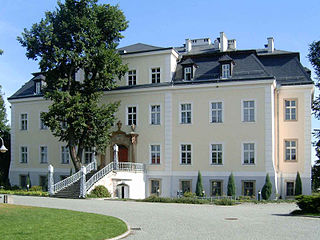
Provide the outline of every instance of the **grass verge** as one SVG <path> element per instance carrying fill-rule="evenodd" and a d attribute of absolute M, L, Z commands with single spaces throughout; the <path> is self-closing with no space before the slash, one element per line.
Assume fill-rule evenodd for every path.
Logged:
<path fill-rule="evenodd" d="M 39 191 L 35 191 L 19 190 L 0 190 L 0 194 L 7 194 L 16 195 L 33 196 L 38 196 L 47 197 L 49 196 L 48 192 Z"/>
<path fill-rule="evenodd" d="M 7 240 L 50 239 L 59 239 L 70 240 L 68 239 L 86 240 L 90 239 L 95 240 L 100 240 L 115 237 L 122 234 L 127 231 L 127 225 L 121 220 L 113 217 L 90 213 L 77 212 L 68 210 L 54 209 L 22 206 L 7 204 L 0 204 L 0 232 L 1 240 Z"/>

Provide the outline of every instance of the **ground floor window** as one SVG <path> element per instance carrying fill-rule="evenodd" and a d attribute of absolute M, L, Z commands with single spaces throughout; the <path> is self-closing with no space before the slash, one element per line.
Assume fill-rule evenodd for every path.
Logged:
<path fill-rule="evenodd" d="M 186 192 L 192 192 L 192 181 L 190 180 L 181 180 L 180 183 L 180 188 L 183 194 Z"/>
<path fill-rule="evenodd" d="M 47 191 L 48 189 L 48 181 L 47 176 L 43 175 L 40 175 L 39 178 L 39 185 L 42 187 L 43 191 Z"/>
<path fill-rule="evenodd" d="M 294 182 L 292 181 L 288 182 L 286 182 L 286 196 L 294 196 Z"/>
<path fill-rule="evenodd" d="M 20 185 L 22 188 L 26 188 L 27 186 L 27 175 L 20 175 Z"/>
<path fill-rule="evenodd" d="M 211 196 L 222 196 L 223 188 L 222 181 L 218 181 L 214 180 L 212 181 L 211 182 Z"/>
<path fill-rule="evenodd" d="M 155 195 L 159 196 L 160 194 L 160 180 L 156 179 L 154 179 L 150 181 L 151 187 L 151 192 L 150 190 L 151 195 Z"/>
<path fill-rule="evenodd" d="M 243 181 L 242 183 L 242 187 L 243 193 L 241 193 L 245 196 L 249 196 L 251 197 L 253 196 L 254 198 L 255 194 L 255 181 Z"/>

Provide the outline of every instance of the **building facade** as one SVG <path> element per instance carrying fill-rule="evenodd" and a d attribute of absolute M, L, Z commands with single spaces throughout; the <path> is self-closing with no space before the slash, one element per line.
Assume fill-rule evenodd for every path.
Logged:
<path fill-rule="evenodd" d="M 235 40 L 228 40 L 224 33 L 220 33 L 220 37 L 212 42 L 210 38 L 187 40 L 182 47 L 164 48 L 141 44 L 136 44 L 121 48 L 119 52 L 129 69 L 127 73 L 119 82 L 119 87 L 110 91 L 106 91 L 102 98 L 102 102 L 121 101 L 120 106 L 116 116 L 119 120 L 112 132 L 111 144 L 104 153 L 97 156 L 100 169 L 113 161 L 113 144 L 119 145 L 119 161 L 143 163 L 146 167 L 143 179 L 144 188 L 143 197 L 153 194 L 175 197 L 178 192 L 195 191 L 198 170 L 202 175 L 206 196 L 226 195 L 229 174 L 234 173 L 237 195 L 257 196 L 265 182 L 266 174 L 269 174 L 273 187 L 273 197 L 280 196 L 284 198 L 293 196 L 296 174 L 300 173 L 303 185 L 303 194 L 311 194 L 311 107 L 313 95 L 313 82 L 310 76 L 310 71 L 300 64 L 299 53 L 275 50 L 273 38 L 268 38 L 268 43 L 263 49 L 237 50 Z M 40 113 L 47 110 L 50 102 L 43 99 L 41 92 L 41 83 L 45 80 L 42 74 L 34 74 L 33 78 L 9 98 L 12 114 L 12 158 L 10 170 L 10 180 L 12 185 L 24 185 L 28 174 L 33 185 L 43 185 L 46 180 L 48 165 L 52 164 L 55 168 L 55 182 L 68 175 L 72 166 L 65 143 L 59 142 L 41 121 Z M 84 164 L 92 160 L 92 149 L 86 149 L 84 156 Z M 135 192 L 135 187 L 131 185 L 126 197 Z M 76 77 L 81 79 L 81 72 Z"/>

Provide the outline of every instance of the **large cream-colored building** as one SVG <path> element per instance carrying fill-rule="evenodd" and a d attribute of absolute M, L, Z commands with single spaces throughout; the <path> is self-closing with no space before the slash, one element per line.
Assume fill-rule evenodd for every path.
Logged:
<path fill-rule="evenodd" d="M 114 128 L 111 141 L 111 147 L 116 143 L 119 147 L 119 161 L 143 163 L 146 169 L 138 189 L 132 183 L 125 196 L 129 197 L 136 196 L 134 191 L 141 191 L 140 198 L 154 194 L 176 197 L 178 192 L 195 191 L 197 175 L 201 172 L 206 196 L 226 195 L 229 174 L 234 173 L 237 195 L 245 195 L 256 196 L 265 183 L 266 173 L 270 175 L 273 188 L 273 198 L 278 194 L 283 198 L 293 196 L 297 171 L 301 175 L 304 194 L 311 194 L 311 107 L 313 92 L 313 82 L 310 77 L 310 71 L 302 66 L 299 59 L 299 53 L 275 50 L 273 38 L 268 38 L 268 43 L 263 49 L 237 50 L 235 40 L 228 40 L 224 33 L 220 33 L 220 37 L 212 42 L 210 38 L 186 40 L 184 46 L 175 48 L 164 48 L 141 44 L 137 44 L 118 49 L 129 69 L 128 73 L 119 82 L 119 87 L 104 94 L 102 102 L 122 101 L 116 116 L 120 120 Z M 50 102 L 44 100 L 41 94 L 41 83 L 44 79 L 40 73 L 35 76 L 10 98 L 12 122 L 12 158 L 10 170 L 10 180 L 12 185 L 25 185 L 28 173 L 33 185 L 43 185 L 46 180 L 49 163 L 55 167 L 55 182 L 68 175 L 72 166 L 64 143 L 58 141 L 41 122 L 40 113 L 47 110 Z M 99 167 L 102 168 L 113 160 L 112 148 L 108 148 L 105 154 L 98 156 Z M 90 162 L 91 152 L 88 148 L 83 161 Z M 122 184 L 131 179 L 122 179 Z M 130 128 L 133 123 L 136 129 Z M 76 77 L 81 78 L 81 72 Z"/>

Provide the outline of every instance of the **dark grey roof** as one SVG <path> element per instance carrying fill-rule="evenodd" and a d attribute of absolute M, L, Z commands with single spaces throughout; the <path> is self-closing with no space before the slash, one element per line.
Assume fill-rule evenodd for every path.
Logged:
<path fill-rule="evenodd" d="M 232 79 L 236 79 L 267 78 L 272 77 L 257 58 L 253 51 L 235 51 L 231 52 L 228 52 L 229 58 L 234 61 Z M 182 60 L 183 62 L 185 58 L 192 58 L 192 61 L 198 66 L 194 71 L 193 81 L 214 80 L 220 79 L 220 65 L 219 61 L 224 54 L 225 53 L 214 53 L 201 55 L 185 56 Z M 177 67 L 174 82 L 178 82 L 183 80 L 183 68 L 180 62 Z"/>
<path fill-rule="evenodd" d="M 220 57 L 218 61 L 221 62 L 233 61 L 233 59 L 227 54 L 223 55 L 222 57 Z"/>
<path fill-rule="evenodd" d="M 142 52 L 147 51 L 160 50 L 165 49 L 165 48 L 149 45 L 141 43 L 136 43 L 138 44 L 135 44 L 123 47 L 118 49 L 119 53 L 120 52 L 126 51 L 123 53 L 127 53 Z"/>
<path fill-rule="evenodd" d="M 181 59 L 177 66 L 172 83 L 150 84 L 131 86 L 127 86 L 119 87 L 118 89 L 142 88 L 160 86 L 165 86 L 173 84 L 197 84 L 221 81 L 235 81 L 267 79 L 276 79 L 277 83 L 282 85 L 303 84 L 314 84 L 310 76 L 310 72 L 301 65 L 299 57 L 299 53 L 287 52 L 288 51 L 277 50 L 270 52 L 266 49 L 241 50 L 237 50 L 222 52 L 211 45 L 202 45 L 200 46 L 194 46 L 190 52 L 185 52 L 185 47 L 180 47 L 174 48 L 180 55 Z M 35 73 L 33 78 L 24 85 L 8 99 L 12 99 L 42 96 L 35 94 L 34 80 L 43 80 L 43 75 L 40 73 Z M 125 50 L 126 54 L 173 49 L 173 48 L 164 48 L 138 43 L 123 48 L 119 48 L 119 52 Z M 231 79 L 223 80 L 220 79 L 220 66 L 219 59 L 233 60 L 233 73 Z M 194 79 L 191 81 L 183 81 L 183 64 L 186 63 L 194 64 Z"/>
<path fill-rule="evenodd" d="M 304 84 L 313 83 L 309 73 L 306 70 L 301 64 L 299 60 L 299 53 L 281 54 L 258 55 L 258 57 L 261 62 L 265 67 L 267 71 L 275 77 L 278 83 L 283 85 L 298 84 Z"/>

